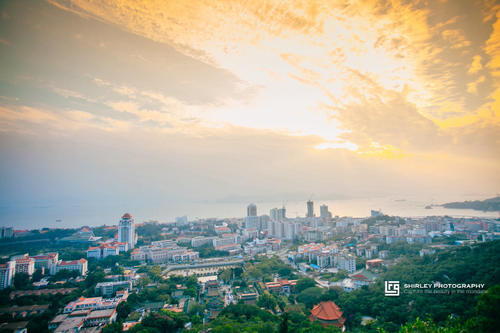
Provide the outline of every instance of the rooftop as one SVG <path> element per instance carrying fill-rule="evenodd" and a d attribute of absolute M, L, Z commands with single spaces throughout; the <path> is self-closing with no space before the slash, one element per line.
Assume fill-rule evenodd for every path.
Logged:
<path fill-rule="evenodd" d="M 314 320 L 318 319 L 324 321 L 332 322 L 337 321 L 331 324 L 340 327 L 344 325 L 345 319 L 342 317 L 343 313 L 337 305 L 332 301 L 322 302 L 314 306 L 311 311 L 311 315 L 310 320 Z"/>

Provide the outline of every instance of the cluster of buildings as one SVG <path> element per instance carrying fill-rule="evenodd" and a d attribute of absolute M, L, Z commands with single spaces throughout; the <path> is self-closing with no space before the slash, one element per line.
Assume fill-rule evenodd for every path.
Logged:
<path fill-rule="evenodd" d="M 356 272 L 356 257 L 344 249 L 340 250 L 335 243 L 328 245 L 321 243 L 308 243 L 310 244 L 305 244 L 298 247 L 297 251 L 290 252 L 289 257 L 291 260 L 304 259 L 309 263 L 311 268 L 317 269 L 321 269 L 330 267 L 337 268 L 340 270 L 345 270 L 351 273 Z M 302 265 L 304 269 L 308 266 Z"/>
<path fill-rule="evenodd" d="M 158 264 L 173 262 L 181 263 L 184 262 L 192 262 L 199 259 L 199 253 L 191 250 L 185 247 L 178 246 L 176 242 L 168 240 L 161 241 L 155 241 L 148 245 L 139 247 L 131 252 L 131 259 L 142 262 L 148 262 Z"/>
<path fill-rule="evenodd" d="M 73 271 L 78 271 L 79 275 L 84 275 L 87 273 L 88 263 L 86 259 L 73 260 L 69 261 L 59 260 L 58 253 L 54 252 L 33 256 L 29 256 L 28 253 L 11 257 L 9 261 L 3 264 L 0 264 L 0 289 L 8 288 L 12 285 L 15 274 L 24 273 L 30 276 L 37 270 L 41 270 L 43 274 L 47 274 L 54 275 L 60 271 L 64 270 Z"/>
<path fill-rule="evenodd" d="M 314 213 L 314 203 L 311 201 L 307 201 L 307 211 L 305 219 L 298 218 L 290 219 L 286 217 L 286 207 L 271 209 L 269 215 L 257 216 L 257 207 L 254 203 L 247 205 L 247 215 L 245 219 L 245 226 L 242 230 L 242 235 L 255 233 L 255 237 L 260 234 L 264 234 L 268 236 L 287 240 L 293 240 L 301 238 L 304 238 L 304 232 L 307 231 L 305 227 L 310 224 L 318 225 L 330 221 L 332 217 L 327 205 L 323 205 L 319 208 L 321 212 L 320 217 L 316 217 Z"/>
<path fill-rule="evenodd" d="M 272 251 L 276 251 L 280 250 L 281 246 L 281 239 L 275 238 L 266 238 L 262 239 L 256 238 L 251 241 L 246 243 L 244 246 L 244 253 L 250 255 L 255 255 L 261 253 L 267 253 Z"/>
<path fill-rule="evenodd" d="M 137 235 L 135 231 L 135 225 L 134 220 L 129 213 L 125 213 L 119 222 L 116 238 L 105 242 L 101 242 L 96 246 L 90 246 L 87 251 L 87 258 L 103 259 L 109 256 L 115 256 L 134 248 L 137 243 Z"/>
<path fill-rule="evenodd" d="M 289 295 L 293 292 L 295 291 L 295 286 L 297 282 L 297 280 L 277 279 L 274 281 L 265 283 L 265 287 L 268 291 L 272 292 L 271 291 L 276 293 L 280 295 Z"/>
<path fill-rule="evenodd" d="M 63 313 L 53 318 L 49 323 L 49 329 L 55 333 L 72 333 L 77 332 L 98 333 L 106 325 L 115 322 L 117 315 L 116 308 L 119 303 L 126 300 L 128 296 L 128 291 L 124 290 L 116 293 L 116 297 L 107 299 L 100 297 L 87 298 L 83 297 L 71 302 L 64 307 Z"/>
<path fill-rule="evenodd" d="M 123 242 L 111 241 L 102 243 L 97 246 L 90 246 L 87 252 L 87 258 L 92 258 L 101 259 L 105 258 L 109 256 L 116 256 L 123 252 L 128 251 L 128 242 Z"/>

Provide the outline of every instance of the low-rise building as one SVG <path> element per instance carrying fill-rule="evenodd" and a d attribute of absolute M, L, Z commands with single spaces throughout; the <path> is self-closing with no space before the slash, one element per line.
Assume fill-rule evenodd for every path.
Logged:
<path fill-rule="evenodd" d="M 95 293 L 98 294 L 108 297 L 113 295 L 119 290 L 131 290 L 132 288 L 132 283 L 129 279 L 128 281 L 103 282 L 98 283 L 95 288 Z"/>
<path fill-rule="evenodd" d="M 114 309 L 120 302 L 124 301 L 128 297 L 128 293 L 126 292 L 118 294 L 118 291 L 117 296 L 113 298 L 94 297 L 90 298 L 81 297 L 76 300 L 69 303 L 63 308 L 63 313 L 73 313 L 74 311 L 89 310 L 97 310 Z"/>
<path fill-rule="evenodd" d="M 265 283 L 265 286 L 267 290 L 275 292 L 279 294 L 289 294 L 294 291 L 297 280 L 293 280 L 281 279 L 279 280 Z"/>
<path fill-rule="evenodd" d="M 171 262 L 191 262 L 199 259 L 199 253 L 177 245 L 174 241 L 157 241 L 148 246 L 142 246 L 131 253 L 131 259 L 143 262 L 149 262 L 157 264 Z"/>
<path fill-rule="evenodd" d="M 87 260 L 82 258 L 83 259 L 68 261 L 64 261 L 60 260 L 56 265 L 54 265 L 52 270 L 51 271 L 51 275 L 55 275 L 58 272 L 63 270 L 74 271 L 78 271 L 80 275 L 85 275 L 87 272 L 88 268 L 88 264 Z"/>
<path fill-rule="evenodd" d="M 42 269 L 48 272 L 50 271 L 51 267 L 55 265 L 58 261 L 59 260 L 57 251 L 52 253 L 49 253 L 37 255 L 30 257 L 34 259 L 34 262 L 35 270 L 40 269 Z"/>
<path fill-rule="evenodd" d="M 339 328 L 343 331 L 344 329 L 345 318 L 343 318 L 343 313 L 337 305 L 332 301 L 322 302 L 314 306 L 309 317 L 312 322 L 317 321 L 323 326 L 335 326 Z"/>

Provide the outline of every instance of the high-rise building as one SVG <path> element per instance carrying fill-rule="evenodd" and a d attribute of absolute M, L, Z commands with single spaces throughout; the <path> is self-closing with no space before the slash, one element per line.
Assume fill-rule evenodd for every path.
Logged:
<path fill-rule="evenodd" d="M 328 206 L 324 204 L 320 206 L 320 217 L 326 219 L 328 219 L 332 217 L 332 215 L 330 211 L 329 213 Z"/>
<path fill-rule="evenodd" d="M 313 201 L 309 200 L 308 202 L 307 200 L 307 213 L 306 217 L 314 217 L 314 205 Z"/>
<path fill-rule="evenodd" d="M 247 216 L 257 216 L 257 206 L 254 204 L 252 203 L 247 206 Z"/>
<path fill-rule="evenodd" d="M 0 238 L 12 238 L 14 234 L 13 231 L 13 227 L 2 227 L 0 230 Z"/>
<path fill-rule="evenodd" d="M 4 289 L 9 287 L 12 285 L 14 274 L 15 276 L 15 269 L 16 265 L 15 261 L 9 261 L 3 264 L 0 264 L 0 289 Z"/>
<path fill-rule="evenodd" d="M 245 219 L 245 228 L 254 228 L 258 230 L 260 230 L 260 218 L 257 216 L 247 216 Z"/>
<path fill-rule="evenodd" d="M 286 208 L 284 206 L 280 209 L 278 209 L 278 215 L 281 220 L 287 219 L 286 218 Z"/>
<path fill-rule="evenodd" d="M 281 208 L 274 208 L 270 210 L 270 214 L 271 220 L 276 221 L 281 221 L 285 219 L 286 219 L 286 209 L 284 206 Z"/>
<path fill-rule="evenodd" d="M 19 258 L 15 260 L 16 270 L 15 268 L 16 273 L 24 273 L 30 276 L 34 273 L 35 269 L 35 261 L 33 258 L 27 257 L 25 258 Z"/>
<path fill-rule="evenodd" d="M 135 230 L 134 221 L 132 217 L 129 213 L 125 213 L 119 223 L 118 228 L 118 242 L 126 242 L 128 245 L 128 249 L 133 249 L 136 243 Z"/>
<path fill-rule="evenodd" d="M 270 217 L 272 221 L 277 221 L 278 219 L 278 208 L 274 208 L 270 210 Z"/>

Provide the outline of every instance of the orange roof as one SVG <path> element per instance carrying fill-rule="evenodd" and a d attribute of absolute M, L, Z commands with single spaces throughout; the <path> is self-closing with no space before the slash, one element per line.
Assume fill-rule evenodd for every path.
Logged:
<path fill-rule="evenodd" d="M 133 217 L 128 213 L 125 213 L 122 217 L 123 218 L 128 218 L 129 219 Z"/>
<path fill-rule="evenodd" d="M 324 321 L 338 321 L 332 324 L 339 327 L 343 326 L 345 320 L 342 316 L 343 313 L 337 305 L 332 301 L 322 302 L 318 304 L 311 310 L 311 314 L 310 319 L 313 321 L 317 319 Z"/>

